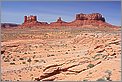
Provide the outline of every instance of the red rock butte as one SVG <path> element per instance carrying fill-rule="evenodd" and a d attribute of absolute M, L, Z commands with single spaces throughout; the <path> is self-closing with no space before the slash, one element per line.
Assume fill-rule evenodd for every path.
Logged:
<path fill-rule="evenodd" d="M 56 22 L 52 22 L 49 24 L 46 22 L 40 22 L 37 20 L 37 16 L 32 16 L 34 15 L 29 16 L 25 16 L 24 19 L 24 23 L 20 26 L 24 27 L 28 27 L 39 26 L 45 26 L 49 27 L 47 26 L 54 27 L 59 27 L 63 26 L 74 27 L 81 27 L 85 25 L 89 25 L 99 27 L 110 27 L 114 28 L 115 27 L 116 29 L 117 26 L 112 25 L 106 22 L 104 17 L 99 13 L 86 14 L 80 13 L 81 14 L 76 14 L 76 16 L 75 20 L 74 20 L 70 22 L 66 22 L 61 19 L 61 17 L 58 18 Z"/>

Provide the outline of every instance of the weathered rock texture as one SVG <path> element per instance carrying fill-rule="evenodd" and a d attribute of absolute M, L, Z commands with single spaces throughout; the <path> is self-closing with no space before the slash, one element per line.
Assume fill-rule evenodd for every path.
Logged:
<path fill-rule="evenodd" d="M 98 13 L 88 14 L 84 14 L 80 13 L 82 14 L 76 14 L 76 20 L 95 20 L 100 21 L 98 20 L 105 22 L 105 18 L 103 17 L 102 16 L 102 15 Z"/>
<path fill-rule="evenodd" d="M 31 16 L 33 15 L 30 16 L 26 17 L 28 16 L 24 16 L 24 24 L 23 22 L 22 26 L 30 26 L 30 27 L 34 26 L 38 26 L 43 25 L 41 26 L 49 24 L 46 22 L 41 22 L 37 21 L 37 16 Z"/>
<path fill-rule="evenodd" d="M 37 21 L 37 17 L 35 16 L 27 16 L 29 17 L 25 16 L 24 19 L 24 24 L 23 22 L 22 26 L 52 26 L 57 27 L 58 25 L 58 27 L 62 26 L 75 27 L 81 27 L 87 25 L 89 25 L 97 27 L 118 27 L 113 25 L 112 25 L 106 22 L 104 17 L 99 13 L 86 14 L 80 13 L 82 14 L 76 14 L 76 19 L 74 21 L 70 22 L 66 22 L 61 19 L 61 17 L 58 18 L 56 22 L 52 22 L 49 24 L 46 22 L 39 22 Z"/>
<path fill-rule="evenodd" d="M 62 26 L 67 25 L 67 22 L 64 21 L 60 18 L 62 17 L 59 17 L 56 22 L 54 22 L 50 23 L 50 26 Z"/>

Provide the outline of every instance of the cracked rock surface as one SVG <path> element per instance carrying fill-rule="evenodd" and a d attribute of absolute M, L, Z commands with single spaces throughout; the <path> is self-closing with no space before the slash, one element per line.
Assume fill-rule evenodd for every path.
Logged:
<path fill-rule="evenodd" d="M 27 29 L 2 29 L 2 35 L 1 50 L 1 75 L 2 73 L 1 80 L 4 81 L 11 81 L 9 80 L 16 81 L 86 81 L 84 80 L 93 81 L 101 80 L 111 81 L 109 80 L 116 81 L 120 81 L 121 77 L 121 40 L 120 35 L 121 35 L 119 31 L 105 31 L 107 32 L 97 30 L 91 31 L 87 29 L 83 30 L 82 28 L 78 29 L 73 28 L 45 29 L 25 28 Z M 73 31 L 70 30 L 72 29 Z"/>

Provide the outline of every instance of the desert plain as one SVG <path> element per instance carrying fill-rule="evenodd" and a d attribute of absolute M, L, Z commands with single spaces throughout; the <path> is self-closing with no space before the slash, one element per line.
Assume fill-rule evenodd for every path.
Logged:
<path fill-rule="evenodd" d="M 56 28 L 36 28 L 32 27 L 34 28 L 7 28 L 1 29 L 1 39 L 2 37 L 1 46 L 1 80 L 4 81 L 120 81 L 121 79 L 121 37 L 120 39 L 121 33 L 120 28 L 116 29 L 108 28 L 102 28 L 100 29 L 96 27 L 97 28 L 81 28 L 83 27 L 77 28 L 68 28 L 64 27 Z"/>

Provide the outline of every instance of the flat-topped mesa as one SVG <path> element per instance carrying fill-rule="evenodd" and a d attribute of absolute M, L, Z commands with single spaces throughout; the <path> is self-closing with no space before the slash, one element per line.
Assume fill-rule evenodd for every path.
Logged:
<path fill-rule="evenodd" d="M 103 17 L 102 16 L 102 15 L 98 13 L 86 14 L 80 13 L 82 14 L 76 14 L 76 20 L 94 20 L 101 21 L 105 22 L 105 18 Z"/>
<path fill-rule="evenodd" d="M 46 22 L 38 22 L 37 20 L 37 16 L 29 15 L 31 16 L 24 16 L 24 24 L 23 22 L 22 26 L 32 26 L 30 27 L 35 26 L 39 26 L 48 25 L 48 23 Z"/>
<path fill-rule="evenodd" d="M 40 26 L 44 27 L 42 26 L 56 27 L 60 27 L 64 26 L 69 27 L 86 27 L 84 26 L 98 27 L 98 28 L 101 27 L 113 27 L 111 28 L 115 27 L 116 29 L 117 26 L 112 25 L 106 22 L 104 17 L 99 13 L 86 14 L 80 13 L 81 14 L 76 14 L 76 16 L 75 20 L 74 20 L 70 22 L 66 22 L 61 19 L 61 17 L 60 17 L 55 21 L 57 22 L 52 22 L 49 24 L 46 22 L 40 22 L 37 20 L 37 16 L 32 16 L 34 15 L 28 16 L 24 16 L 24 23 L 20 26 L 25 27 L 32 27 L 37 26 L 42 27 Z"/>
<path fill-rule="evenodd" d="M 37 16 L 31 16 L 33 15 L 30 16 L 26 17 L 28 16 L 24 16 L 24 23 L 37 22 L 39 22 L 37 20 Z"/>

